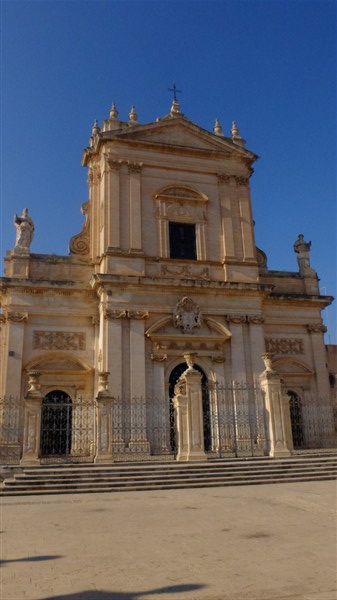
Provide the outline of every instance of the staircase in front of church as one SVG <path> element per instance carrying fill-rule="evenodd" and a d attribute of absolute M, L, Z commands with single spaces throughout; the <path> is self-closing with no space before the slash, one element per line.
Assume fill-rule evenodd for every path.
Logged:
<path fill-rule="evenodd" d="M 320 455 L 297 456 L 281 459 L 274 459 L 265 457 L 241 459 L 214 459 L 207 462 L 183 463 L 176 461 L 98 464 L 78 464 L 44 465 L 19 469 L 7 469 L 13 475 L 5 478 L 0 488 L 0 496 L 16 496 L 102 492 L 113 492 L 151 490 L 162 490 L 190 488 L 215 487 L 316 481 L 337 479 L 337 456 L 328 453 Z"/>

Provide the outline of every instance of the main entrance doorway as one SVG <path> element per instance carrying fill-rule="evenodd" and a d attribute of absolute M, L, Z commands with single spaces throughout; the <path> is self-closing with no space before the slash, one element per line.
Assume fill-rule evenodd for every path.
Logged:
<path fill-rule="evenodd" d="M 72 400 L 66 393 L 60 390 L 56 390 L 48 393 L 44 398 L 42 403 L 41 426 L 41 457 L 56 456 L 65 456 L 69 455 L 71 448 L 72 416 Z"/>
<path fill-rule="evenodd" d="M 211 428 L 210 411 L 210 407 L 207 377 L 202 368 L 195 364 L 194 363 L 193 368 L 201 373 L 202 377 L 201 381 L 202 389 L 203 418 L 204 422 L 204 446 L 206 452 L 212 450 Z M 174 388 L 179 378 L 187 368 L 187 363 L 181 363 L 172 370 L 169 380 L 170 413 L 170 446 L 172 451 L 176 451 L 176 441 L 175 414 L 173 404 Z"/>

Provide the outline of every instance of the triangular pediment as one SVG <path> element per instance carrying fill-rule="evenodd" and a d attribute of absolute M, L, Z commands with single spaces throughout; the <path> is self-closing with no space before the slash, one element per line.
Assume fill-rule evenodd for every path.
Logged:
<path fill-rule="evenodd" d="M 249 157 L 255 161 L 256 155 L 241 147 L 233 143 L 230 138 L 217 136 L 195 125 L 186 119 L 163 119 L 162 121 L 143 126 L 139 125 L 129 129 L 120 131 L 115 133 L 114 137 L 136 141 L 146 144 L 164 145 L 179 148 L 187 148 L 193 150 L 217 152 L 228 156 L 237 154 L 237 155 Z"/>

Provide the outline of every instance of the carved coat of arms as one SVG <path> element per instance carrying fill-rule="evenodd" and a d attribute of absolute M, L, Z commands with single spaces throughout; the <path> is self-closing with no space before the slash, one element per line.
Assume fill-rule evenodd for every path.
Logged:
<path fill-rule="evenodd" d="M 183 333 L 192 332 L 194 328 L 200 328 L 202 324 L 202 319 L 201 312 L 198 305 L 189 297 L 183 297 L 177 304 L 174 311 L 173 316 L 173 321 L 174 327 L 183 329 Z"/>

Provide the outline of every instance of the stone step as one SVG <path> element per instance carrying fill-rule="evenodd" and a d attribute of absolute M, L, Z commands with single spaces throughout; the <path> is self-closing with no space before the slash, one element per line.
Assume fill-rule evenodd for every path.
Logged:
<path fill-rule="evenodd" d="M 136 480 L 148 478 L 153 479 L 157 479 L 164 476 L 168 477 L 183 478 L 196 477 L 205 478 L 220 477 L 224 476 L 229 477 L 249 475 L 247 476 L 278 474 L 295 474 L 300 473 L 304 474 L 309 471 L 319 473 L 330 472 L 337 472 L 337 463 L 334 465 L 322 465 L 318 467 L 310 465 L 300 466 L 285 466 L 275 467 L 271 465 L 263 470 L 256 468 L 252 469 L 218 470 L 200 471 L 202 470 L 177 470 L 173 472 L 158 471 L 134 473 L 126 471 L 122 472 L 106 471 L 102 471 L 98 472 L 94 470 L 90 472 L 76 473 L 36 474 L 25 473 L 16 475 L 15 478 L 7 478 L 4 483 L 8 485 L 12 482 L 24 483 L 26 486 L 32 482 L 49 481 L 60 482 L 70 480 L 70 481 L 81 480 L 105 480 L 118 481 L 122 479 L 132 479 Z"/>
<path fill-rule="evenodd" d="M 22 496 L 70 494 L 84 493 L 138 491 L 168 490 L 175 489 L 191 489 L 208 487 L 223 487 L 245 485 L 253 485 L 286 483 L 307 482 L 334 480 L 336 479 L 336 474 L 331 475 L 326 475 L 310 477 L 311 476 L 299 476 L 267 479 L 265 478 L 254 478 L 250 479 L 227 481 L 229 480 L 219 481 L 208 480 L 204 481 L 177 483 L 171 481 L 165 480 L 151 484 L 149 483 L 120 486 L 121 487 L 103 486 L 71 486 L 62 489 L 59 486 L 52 490 L 48 488 L 40 489 L 5 489 L 0 492 L 0 496 Z"/>

